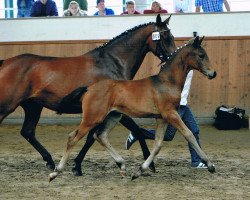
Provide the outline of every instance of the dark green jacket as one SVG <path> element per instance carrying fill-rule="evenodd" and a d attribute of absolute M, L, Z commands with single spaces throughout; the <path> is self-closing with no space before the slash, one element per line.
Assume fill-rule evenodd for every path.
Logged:
<path fill-rule="evenodd" d="M 82 10 L 87 10 L 88 9 L 88 5 L 87 0 L 74 0 L 74 1 L 78 2 L 79 5 Z M 64 2 L 63 5 L 63 10 L 67 10 L 68 8 L 69 3 L 73 0 L 65 0 L 62 2 Z"/>

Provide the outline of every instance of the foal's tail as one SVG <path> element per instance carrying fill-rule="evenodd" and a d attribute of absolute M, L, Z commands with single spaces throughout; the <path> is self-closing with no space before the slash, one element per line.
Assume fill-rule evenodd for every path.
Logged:
<path fill-rule="evenodd" d="M 82 111 L 82 106 L 80 100 L 84 93 L 87 92 L 87 87 L 81 87 L 79 88 L 78 88 L 63 98 L 59 103 L 58 109 L 57 110 L 57 114 L 68 113 L 81 113 Z"/>

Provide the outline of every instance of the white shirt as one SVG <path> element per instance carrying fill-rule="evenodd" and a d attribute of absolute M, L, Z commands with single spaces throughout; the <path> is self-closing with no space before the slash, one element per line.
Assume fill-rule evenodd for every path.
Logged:
<path fill-rule="evenodd" d="M 192 0 L 173 0 L 174 10 L 174 12 L 182 12 L 186 13 L 188 12 L 192 12 Z"/>
<path fill-rule="evenodd" d="M 184 85 L 181 95 L 181 98 L 180 105 L 185 105 L 183 106 L 187 105 L 187 100 L 191 86 L 191 83 L 193 75 L 193 70 L 190 70 L 188 74 L 187 75 Z"/>

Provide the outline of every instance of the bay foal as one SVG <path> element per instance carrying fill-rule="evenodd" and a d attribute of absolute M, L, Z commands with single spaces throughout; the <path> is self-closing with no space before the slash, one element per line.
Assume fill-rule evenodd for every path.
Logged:
<path fill-rule="evenodd" d="M 166 62 L 162 67 L 158 75 L 153 76 L 140 80 L 132 81 L 106 80 L 98 82 L 87 88 L 83 88 L 86 92 L 83 97 L 82 102 L 83 117 L 80 125 L 77 130 L 73 131 L 69 136 L 65 152 L 59 164 L 56 168 L 54 172 L 49 175 L 49 181 L 53 180 L 64 167 L 70 152 L 80 139 L 86 135 L 92 128 L 104 121 L 109 112 L 114 110 L 136 117 L 155 117 L 157 120 L 156 136 L 154 146 L 151 154 L 136 173 L 133 175 L 132 179 L 139 177 L 144 170 L 146 170 L 159 152 L 161 147 L 165 131 L 168 122 L 177 128 L 187 141 L 191 143 L 204 163 L 206 164 L 210 173 L 215 171 L 214 165 L 210 162 L 206 155 L 199 146 L 194 136 L 181 119 L 177 111 L 181 96 L 181 92 L 188 72 L 193 69 L 197 70 L 212 80 L 216 75 L 216 71 L 210 68 L 211 65 L 207 54 L 205 50 L 201 45 L 203 39 L 196 38 L 189 41 L 189 43 L 175 52 Z M 120 155 L 113 149 L 107 138 L 108 132 L 104 132 L 99 135 L 95 134 L 97 141 L 105 147 L 120 166 L 123 175 L 125 175 L 125 166 L 124 161 Z"/>

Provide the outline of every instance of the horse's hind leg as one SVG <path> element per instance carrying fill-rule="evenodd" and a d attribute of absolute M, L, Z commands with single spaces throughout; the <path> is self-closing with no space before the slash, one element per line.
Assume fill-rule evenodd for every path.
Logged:
<path fill-rule="evenodd" d="M 68 160 L 70 153 L 75 145 L 76 145 L 81 138 L 85 136 L 92 127 L 87 125 L 86 124 L 82 122 L 77 130 L 74 131 L 69 134 L 66 150 L 64 152 L 63 156 L 60 161 L 58 165 L 55 168 L 54 172 L 50 173 L 49 176 L 49 182 L 56 178 L 58 176 L 59 172 L 62 172 L 63 168 L 64 170 L 65 165 Z"/>
<path fill-rule="evenodd" d="M 145 139 L 143 137 L 143 133 L 141 133 L 141 130 L 139 126 L 129 117 L 125 115 L 123 115 L 120 121 L 120 123 L 128 129 L 133 132 L 133 134 L 138 140 L 140 144 L 143 154 L 145 160 L 149 157 L 150 153 L 150 152 L 146 143 Z M 150 166 L 149 167 L 154 173 L 155 171 L 155 167 L 154 162 L 151 162 Z"/>
<path fill-rule="evenodd" d="M 21 134 L 36 150 L 40 153 L 43 158 L 43 160 L 47 162 L 46 165 L 48 169 L 53 170 L 55 167 L 55 165 L 50 154 L 41 144 L 36 138 L 35 136 L 35 132 L 36 126 L 40 118 L 41 112 L 43 108 L 44 107 L 40 105 L 35 102 L 31 101 L 27 101 L 21 105 L 23 107 L 25 114 L 25 119 L 21 130 Z"/>
<path fill-rule="evenodd" d="M 82 169 L 81 165 L 86 154 L 92 145 L 94 144 L 95 140 L 93 136 L 96 130 L 96 128 L 95 128 L 91 130 L 88 135 L 85 143 L 83 147 L 77 156 L 74 160 L 75 164 L 75 167 L 73 168 L 72 169 L 73 174 L 76 176 L 82 176 Z"/>
<path fill-rule="evenodd" d="M 75 176 L 81 176 L 82 174 L 81 165 L 86 154 L 95 141 L 94 137 L 93 137 L 95 132 L 98 130 L 98 134 L 102 134 L 100 133 L 105 130 L 108 131 L 107 129 L 111 130 L 118 122 L 121 116 L 121 114 L 116 112 L 112 112 L 107 116 L 107 120 L 110 116 L 112 119 L 112 121 L 111 122 L 115 120 L 115 122 L 111 124 L 110 122 L 107 126 L 106 120 L 101 124 L 92 129 L 88 134 L 87 140 L 86 141 L 83 147 L 77 156 L 74 161 L 75 162 L 75 166 L 72 170 Z"/>
<path fill-rule="evenodd" d="M 120 119 L 121 117 L 121 115 L 117 116 L 111 116 L 113 117 L 108 116 L 104 121 L 105 126 L 101 127 L 97 131 L 94 136 L 97 141 L 103 146 L 104 146 L 114 159 L 116 162 L 116 163 L 120 169 L 120 173 L 123 178 L 126 174 L 125 162 L 124 160 L 119 154 L 112 146 L 108 140 L 107 136 L 108 134 L 114 127 Z"/>
<path fill-rule="evenodd" d="M 142 173 L 144 171 L 148 168 L 155 158 L 157 154 L 158 154 L 161 148 L 164 136 L 165 131 L 167 127 L 167 125 L 165 121 L 161 119 L 157 119 L 157 127 L 156 131 L 154 144 L 153 149 L 150 155 L 147 159 L 141 166 L 138 171 L 133 174 L 132 176 L 132 180 L 133 180 L 139 177 Z"/>

